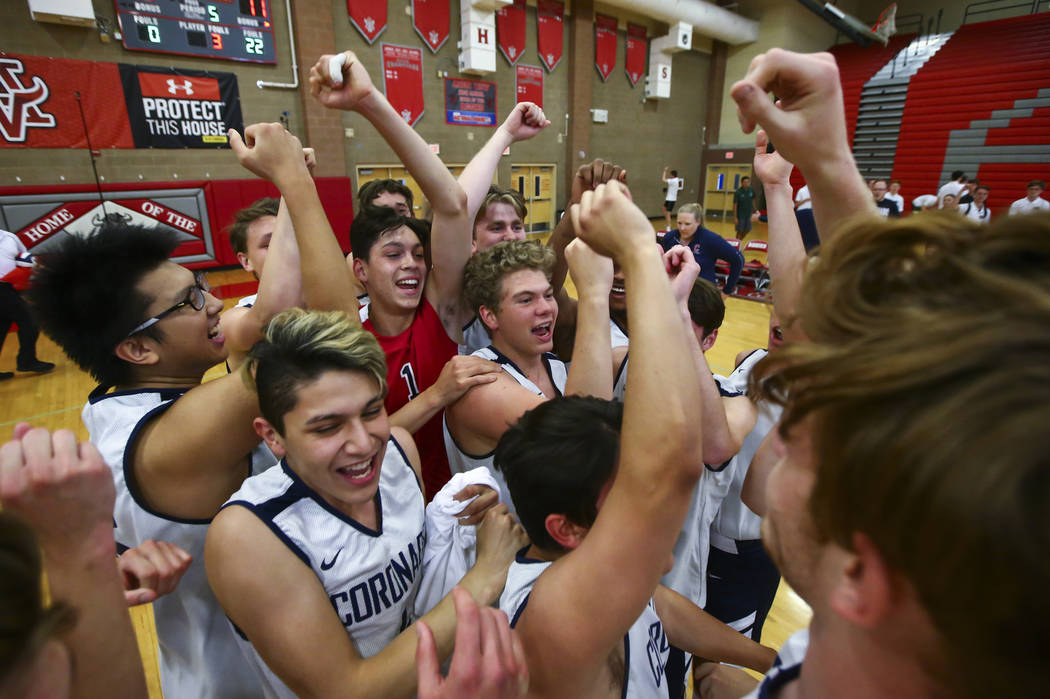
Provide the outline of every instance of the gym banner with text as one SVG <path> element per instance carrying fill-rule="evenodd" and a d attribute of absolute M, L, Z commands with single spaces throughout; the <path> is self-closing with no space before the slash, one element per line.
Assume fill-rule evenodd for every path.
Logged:
<path fill-rule="evenodd" d="M 644 73 L 646 64 L 647 32 L 645 26 L 627 23 L 625 71 L 633 87 L 637 83 Z"/>
<path fill-rule="evenodd" d="M 617 51 L 617 19 L 611 16 L 595 13 L 595 64 L 603 80 L 607 80 L 615 67 Z"/>
<path fill-rule="evenodd" d="M 243 131 L 243 122 L 236 74 L 222 73 L 119 64 L 129 119 L 136 148 L 228 148 L 228 129 Z"/>
<path fill-rule="evenodd" d="M 449 37 L 450 31 L 450 5 L 449 0 L 412 0 L 412 16 L 413 26 L 416 32 L 432 52 L 436 53 Z"/>
<path fill-rule="evenodd" d="M 445 104 L 447 124 L 473 126 L 496 126 L 496 84 L 491 82 L 452 78 L 445 78 Z"/>
<path fill-rule="evenodd" d="M 537 0 L 537 48 L 541 61 L 549 72 L 553 71 L 562 58 L 563 50 L 563 42 L 564 4 L 556 0 Z"/>
<path fill-rule="evenodd" d="M 544 75 L 541 67 L 518 64 L 516 68 L 516 99 L 517 103 L 526 102 L 532 102 L 543 108 L 543 89 Z"/>
<path fill-rule="evenodd" d="M 92 148 L 135 148 L 127 113 L 118 107 L 124 100 L 117 64 L 79 60 L 8 54 L 0 55 L 0 147 L 31 148 L 87 148 L 89 141 Z"/>
<path fill-rule="evenodd" d="M 500 51 L 511 65 L 515 65 L 524 52 L 526 41 L 526 7 L 525 0 L 514 0 L 513 4 L 502 7 L 496 14 L 497 42 Z"/>
<path fill-rule="evenodd" d="M 350 21 L 368 43 L 373 44 L 378 36 L 387 28 L 388 0 L 347 0 L 347 8 Z"/>
<path fill-rule="evenodd" d="M 414 126 L 424 113 L 423 76 L 423 51 L 418 48 L 382 43 L 383 79 L 384 91 L 389 102 L 408 124 Z"/>

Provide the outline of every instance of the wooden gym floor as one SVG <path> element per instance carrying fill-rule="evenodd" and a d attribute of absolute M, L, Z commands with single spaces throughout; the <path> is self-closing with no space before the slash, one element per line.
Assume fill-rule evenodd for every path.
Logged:
<path fill-rule="evenodd" d="M 50 338 L 42 334 L 36 347 L 39 358 L 56 363 L 56 370 L 46 375 L 16 374 L 15 378 L 0 383 L 0 440 L 9 440 L 14 424 L 24 421 L 52 430 L 70 429 L 83 441 L 89 437 L 79 417 L 89 392 L 96 386 L 91 378 L 65 357 Z M 737 352 L 766 346 L 768 307 L 761 303 L 729 297 L 727 303 L 726 318 L 715 345 L 706 355 L 712 372 L 726 375 L 732 371 Z M 810 609 L 787 585 L 782 583 L 764 628 L 763 643 L 778 649 L 790 634 L 809 623 Z M 156 643 L 151 606 L 133 607 L 131 614 L 138 636 L 151 698 L 162 698 L 157 669 Z M 250 276 L 240 269 L 215 271 L 208 274 L 213 290 L 230 296 L 223 301 L 230 308 L 241 296 L 251 293 Z M 12 332 L 6 339 L 0 352 L 0 371 L 13 371 L 18 345 L 17 336 Z M 225 374 L 225 369 L 220 364 L 208 372 L 206 380 Z M 766 237 L 755 232 L 751 237 Z"/>

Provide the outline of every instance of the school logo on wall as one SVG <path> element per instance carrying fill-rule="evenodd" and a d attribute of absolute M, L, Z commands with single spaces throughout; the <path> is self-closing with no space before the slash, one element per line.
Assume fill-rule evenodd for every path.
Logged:
<path fill-rule="evenodd" d="M 46 82 L 39 75 L 27 76 L 30 84 L 26 85 L 22 77 L 25 72 L 25 67 L 22 61 L 14 58 L 2 58 L 0 62 L 0 132 L 5 140 L 11 143 L 25 143 L 29 128 L 54 128 L 56 123 L 54 115 L 44 111 L 40 106 L 49 99 L 50 91 Z"/>

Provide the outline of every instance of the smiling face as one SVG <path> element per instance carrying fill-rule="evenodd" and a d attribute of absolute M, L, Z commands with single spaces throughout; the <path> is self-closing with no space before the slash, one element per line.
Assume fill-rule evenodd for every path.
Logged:
<path fill-rule="evenodd" d="M 518 241 L 527 239 L 522 219 L 515 207 L 508 203 L 502 202 L 493 202 L 486 207 L 485 216 L 475 222 L 474 233 L 474 246 L 476 251 L 485 250 L 503 241 Z"/>
<path fill-rule="evenodd" d="M 372 304 L 385 311 L 414 312 L 421 300 L 427 272 L 423 246 L 416 234 L 406 226 L 402 226 L 383 233 L 369 251 L 368 259 L 354 258 L 354 273 L 367 290 Z"/>
<path fill-rule="evenodd" d="M 276 216 L 264 215 L 254 220 L 247 226 L 245 239 L 246 247 L 246 252 L 237 254 L 238 260 L 244 269 L 252 273 L 255 278 L 259 279 L 262 273 L 276 221 Z"/>
<path fill-rule="evenodd" d="M 262 417 L 256 420 L 257 429 L 276 454 L 286 456 L 289 467 L 332 506 L 360 521 L 370 519 L 374 514 L 374 497 L 378 488 L 382 464 L 390 434 L 389 422 L 384 406 L 384 396 L 377 381 L 365 372 L 348 370 L 327 370 L 312 381 L 298 386 L 296 406 L 284 415 L 284 435 L 279 434 Z"/>
<path fill-rule="evenodd" d="M 677 215 L 677 227 L 682 241 L 687 241 L 691 240 L 699 226 L 696 216 L 690 212 L 679 212 Z"/>
<path fill-rule="evenodd" d="M 626 312 L 626 301 L 625 278 L 622 270 L 618 264 L 614 263 L 614 272 L 613 281 L 609 297 L 609 303 L 610 311 L 618 313 Z"/>
<path fill-rule="evenodd" d="M 223 309 L 223 303 L 209 293 L 204 292 L 204 309 L 196 310 L 188 304 L 159 320 L 155 325 L 163 334 L 163 340 L 159 342 L 146 338 L 142 340 L 153 348 L 159 358 L 156 365 L 162 372 L 181 376 L 202 375 L 211 367 L 227 359 L 224 336 L 219 330 L 219 315 Z M 187 299 L 196 282 L 193 272 L 170 261 L 166 261 L 142 277 L 136 287 L 139 292 L 154 299 L 147 309 L 145 320 Z"/>
<path fill-rule="evenodd" d="M 494 311 L 484 306 L 479 309 L 479 314 L 493 336 L 493 342 L 499 347 L 521 356 L 535 356 L 553 350 L 553 329 L 558 313 L 558 308 L 550 282 L 542 270 L 526 269 L 510 273 L 502 278 L 499 308 Z"/>

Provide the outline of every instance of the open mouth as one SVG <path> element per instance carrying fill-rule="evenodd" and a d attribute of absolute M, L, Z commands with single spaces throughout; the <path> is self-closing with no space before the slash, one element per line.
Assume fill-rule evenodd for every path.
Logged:
<path fill-rule="evenodd" d="M 548 322 L 532 328 L 532 334 L 543 342 L 549 341 L 552 337 L 552 322 Z"/>
<path fill-rule="evenodd" d="M 216 325 L 210 328 L 207 335 L 209 341 L 220 344 L 224 342 L 224 336 L 220 329 L 220 327 L 217 323 Z"/>
<path fill-rule="evenodd" d="M 361 485 L 370 481 L 375 473 L 376 467 L 376 454 L 368 459 L 345 467 L 336 468 L 336 471 L 349 483 L 355 485 Z"/>
<path fill-rule="evenodd" d="M 409 278 L 407 279 L 403 279 L 395 282 L 395 286 L 400 290 L 405 292 L 414 294 L 418 292 L 420 287 L 420 280 L 415 278 Z"/>
<path fill-rule="evenodd" d="M 621 297 L 625 296 L 625 285 L 621 282 L 617 283 L 615 280 L 611 288 L 611 292 L 613 296 Z"/>

